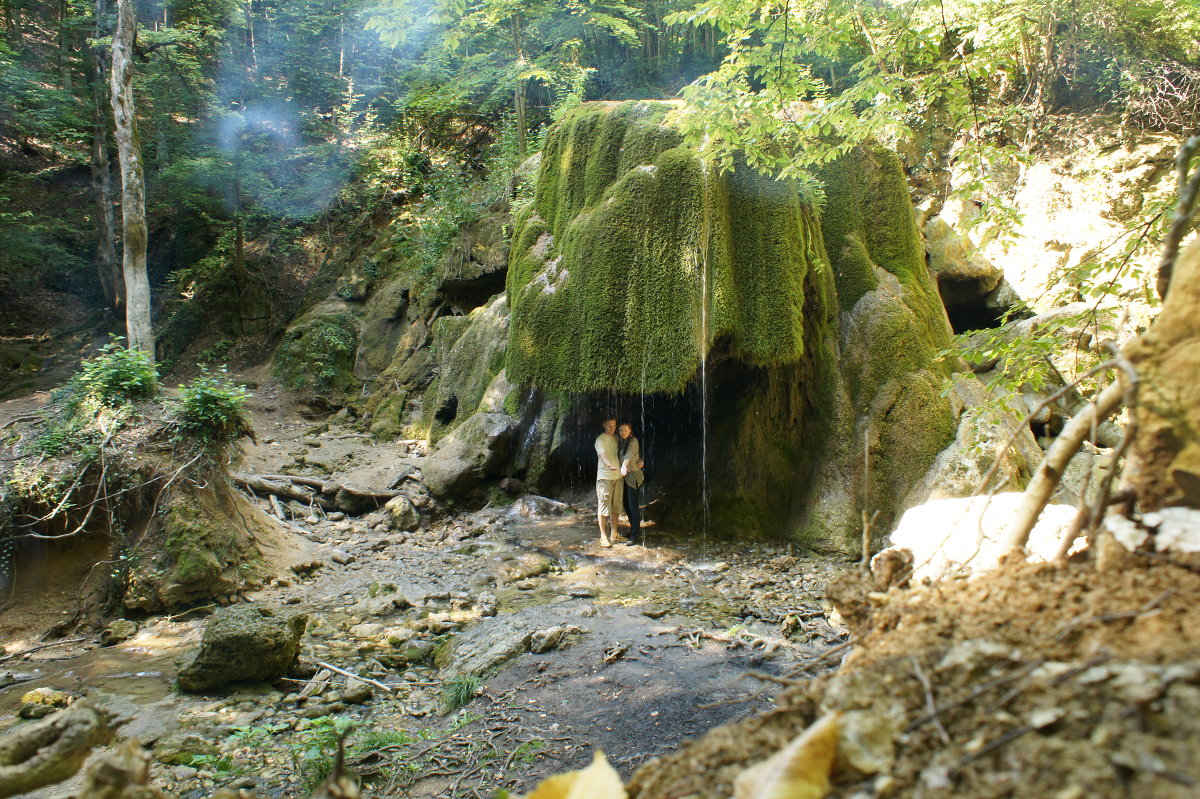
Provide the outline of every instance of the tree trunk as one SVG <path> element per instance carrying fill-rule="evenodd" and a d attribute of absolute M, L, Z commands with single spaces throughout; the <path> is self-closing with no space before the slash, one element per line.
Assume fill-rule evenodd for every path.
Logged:
<path fill-rule="evenodd" d="M 97 265 L 98 279 L 106 305 L 119 313 L 123 298 L 122 281 L 117 261 L 112 193 L 111 168 L 109 157 L 109 119 L 106 86 L 103 78 L 108 70 L 104 48 L 96 45 L 88 62 L 88 73 L 94 94 L 91 164 L 94 194 L 97 208 Z M 95 0 L 95 39 L 103 37 L 101 21 L 106 3 L 102 0 Z"/>
<path fill-rule="evenodd" d="M 60 88 L 66 92 L 71 92 L 73 88 L 70 53 L 71 49 L 71 33 L 69 25 L 70 12 L 67 0 L 60 0 L 59 7 L 58 56 L 58 64 L 60 76 Z"/>
<path fill-rule="evenodd" d="M 527 153 L 525 79 L 518 76 L 514 90 L 514 106 L 518 139 L 518 149 L 520 158 L 524 159 Z M 519 15 L 515 15 L 510 19 L 514 45 L 518 66 L 522 67 L 526 64 L 522 47 L 521 24 Z"/>
<path fill-rule="evenodd" d="M 136 128 L 132 81 L 132 65 L 136 25 L 134 0 L 117 0 L 118 17 L 111 50 L 111 99 L 115 123 L 115 136 L 118 149 L 122 188 L 123 241 L 123 271 L 126 299 L 126 328 L 129 347 L 142 350 L 154 360 L 154 339 L 151 324 L 151 298 L 146 262 L 147 240 L 148 236 L 145 212 L 143 172 Z"/>

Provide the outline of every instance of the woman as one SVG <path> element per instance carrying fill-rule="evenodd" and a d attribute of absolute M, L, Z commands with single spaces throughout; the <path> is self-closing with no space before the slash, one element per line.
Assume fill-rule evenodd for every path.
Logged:
<path fill-rule="evenodd" d="M 640 524 L 640 489 L 644 482 L 644 476 L 642 470 L 644 463 L 641 457 L 639 440 L 633 436 L 632 425 L 625 421 L 618 426 L 618 456 L 621 474 L 624 480 L 623 504 L 632 529 L 626 544 L 630 546 L 644 544 Z"/>

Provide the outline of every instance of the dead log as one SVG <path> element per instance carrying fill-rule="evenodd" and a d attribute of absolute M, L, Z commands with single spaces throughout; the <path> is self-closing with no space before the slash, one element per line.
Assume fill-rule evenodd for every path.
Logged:
<path fill-rule="evenodd" d="M 236 485 L 255 494 L 273 495 L 286 499 L 294 500 L 307 504 L 315 504 L 327 510 L 334 510 L 334 502 L 321 494 L 305 488 L 297 486 L 290 482 L 271 480 L 263 476 L 235 473 L 230 476 Z"/>
<path fill-rule="evenodd" d="M 82 702 L 41 720 L 18 727 L 0 739 L 0 798 L 23 794 L 65 781 L 77 773 L 93 747 L 107 742 L 111 736 L 108 713 Z"/>

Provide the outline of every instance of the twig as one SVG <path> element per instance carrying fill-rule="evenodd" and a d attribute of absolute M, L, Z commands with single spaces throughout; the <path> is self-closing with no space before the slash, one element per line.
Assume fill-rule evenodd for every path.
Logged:
<path fill-rule="evenodd" d="M 978 685 L 961 698 L 943 706 L 914 720 L 905 728 L 905 732 L 910 732 L 924 724 L 938 719 L 941 714 L 971 702 L 986 692 L 1028 675 L 1045 663 L 1045 659 L 1038 659 L 1021 666 L 1009 673 L 986 683 Z"/>
<path fill-rule="evenodd" d="M 1162 257 L 1159 264 L 1157 288 L 1160 298 L 1165 299 L 1169 289 L 1174 265 L 1182 239 L 1188 228 L 1200 189 L 1200 165 L 1188 180 L 1187 174 L 1190 163 L 1200 149 L 1200 134 L 1189 138 L 1180 149 L 1176 162 L 1178 175 L 1177 184 L 1178 199 L 1173 219 L 1164 244 Z"/>
<path fill-rule="evenodd" d="M 923 688 L 928 715 L 931 716 L 936 730 L 945 745 L 950 746 L 952 742 L 938 715 L 938 711 L 932 691 L 932 685 L 920 666 L 919 662 L 914 655 L 909 657 L 916 677 Z"/>
<path fill-rule="evenodd" d="M 315 661 L 316 665 L 342 675 L 348 677 L 358 680 L 364 683 L 378 688 L 389 694 L 393 693 L 392 689 L 384 684 L 369 678 L 363 677 L 341 668 L 321 661 Z"/>
<path fill-rule="evenodd" d="M 79 638 L 65 639 L 49 643 L 42 644 L 14 653 L 0 657 L 0 663 L 15 659 L 44 649 L 88 641 L 89 639 L 85 637 L 77 637 Z"/>
<path fill-rule="evenodd" d="M 796 676 L 807 672 L 831 659 L 837 654 L 857 643 L 854 639 L 850 639 L 828 650 L 818 657 L 811 661 L 785 673 L 786 676 Z"/>

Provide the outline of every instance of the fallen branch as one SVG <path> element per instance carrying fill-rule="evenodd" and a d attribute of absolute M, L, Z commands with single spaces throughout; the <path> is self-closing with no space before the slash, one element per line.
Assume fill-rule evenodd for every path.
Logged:
<path fill-rule="evenodd" d="M 1069 462 L 1080 449 L 1084 441 L 1097 424 L 1116 411 L 1120 404 L 1126 391 L 1119 380 L 1111 384 L 1096 396 L 1093 402 L 1071 418 L 1064 427 L 1047 452 L 1029 484 L 1010 528 L 1006 548 L 1010 552 L 1023 554 L 1030 534 L 1052 494 Z"/>
<path fill-rule="evenodd" d="M 393 690 L 386 685 L 382 683 L 372 679 L 360 676 L 342 668 L 320 661 L 316 661 L 316 665 L 320 667 L 378 688 L 389 694 L 393 693 Z"/>
<path fill-rule="evenodd" d="M 49 643 L 42 644 L 14 653 L 0 657 L 0 664 L 44 649 L 88 641 L 89 639 L 85 637 L 77 637 L 79 638 L 65 639 Z"/>
<path fill-rule="evenodd" d="M 300 488 L 288 482 L 270 480 L 262 476 L 234 473 L 230 476 L 236 485 L 256 495 L 261 494 L 270 495 L 298 501 L 308 504 L 317 504 L 326 509 L 334 509 L 334 504 L 332 500 L 312 491 Z"/>

